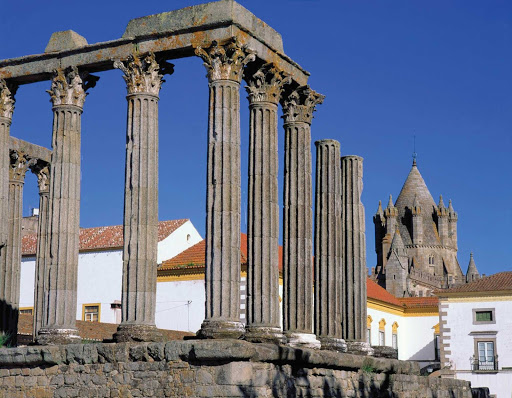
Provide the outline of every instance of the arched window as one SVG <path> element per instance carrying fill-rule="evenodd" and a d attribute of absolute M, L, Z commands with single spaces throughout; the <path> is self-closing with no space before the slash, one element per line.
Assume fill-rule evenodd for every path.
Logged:
<path fill-rule="evenodd" d="M 379 321 L 379 344 L 380 346 L 384 346 L 385 344 L 385 327 L 386 323 L 385 319 L 381 319 L 381 321 Z"/>
<path fill-rule="evenodd" d="M 399 326 L 397 322 L 395 321 L 392 325 L 392 347 L 397 350 L 398 350 L 398 328 Z"/>
<path fill-rule="evenodd" d="M 435 263 L 435 258 L 433 254 L 430 254 L 429 257 L 429 265 L 434 265 Z"/>

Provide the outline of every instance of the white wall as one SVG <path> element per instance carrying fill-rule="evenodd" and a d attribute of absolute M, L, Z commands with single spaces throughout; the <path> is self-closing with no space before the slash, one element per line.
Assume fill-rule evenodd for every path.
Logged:
<path fill-rule="evenodd" d="M 497 300 L 493 302 L 491 298 L 480 301 L 454 302 L 442 301 L 443 309 L 447 314 L 441 318 L 446 321 L 445 328 L 450 330 L 444 333 L 443 338 L 450 337 L 443 342 L 450 345 L 449 349 L 450 353 L 446 355 L 452 366 L 451 370 L 460 371 L 470 371 L 470 358 L 475 354 L 474 345 L 475 338 L 495 338 L 499 369 L 506 367 L 512 367 L 512 316 L 511 318 L 512 296 L 507 300 Z M 487 373 L 479 374 L 468 372 L 457 372 L 457 377 L 466 380 L 475 381 L 474 386 L 487 386 L 491 388 L 491 394 L 497 394 L 499 398 L 503 397 L 510 398 L 512 394 L 512 371 L 507 371 L 503 374 L 501 370 L 498 374 Z M 473 309 L 482 309 L 495 308 L 495 323 L 485 324 L 473 324 Z"/>
<path fill-rule="evenodd" d="M 398 322 L 398 351 L 399 359 L 404 360 L 415 360 L 420 361 L 420 366 L 425 365 L 435 360 L 434 331 L 433 327 L 439 322 L 438 316 L 427 316 L 407 317 L 377 309 L 372 308 L 368 308 L 367 313 L 371 316 L 373 321 L 371 327 L 371 345 L 379 345 L 379 322 L 384 318 L 386 322 L 385 329 L 385 345 L 392 347 L 392 326 L 394 322 Z"/>
<path fill-rule="evenodd" d="M 78 320 L 82 320 L 82 310 L 83 304 L 101 303 L 100 322 L 116 323 L 115 311 L 111 307 L 112 302 L 121 300 L 122 278 L 122 249 L 85 252 L 80 252 L 79 257 L 77 292 L 77 310 L 76 315 Z M 166 238 L 158 243 L 158 262 L 169 259 L 201 241 L 201 237 L 191 222 L 187 221 Z M 21 266 L 20 287 L 20 307 L 33 307 L 34 297 L 35 257 L 23 257 Z M 203 290 L 203 306 L 202 317 L 204 312 L 204 286 Z"/>
<path fill-rule="evenodd" d="M 204 280 L 191 280 L 187 281 L 157 282 L 156 324 L 158 328 L 176 330 L 195 332 L 200 329 L 205 313 L 205 293 Z"/>
<path fill-rule="evenodd" d="M 202 238 L 191 222 L 192 221 L 188 221 L 167 237 L 158 243 L 158 248 L 157 263 L 160 264 L 164 261 L 174 257 L 186 249 L 194 245 L 202 240 Z"/>

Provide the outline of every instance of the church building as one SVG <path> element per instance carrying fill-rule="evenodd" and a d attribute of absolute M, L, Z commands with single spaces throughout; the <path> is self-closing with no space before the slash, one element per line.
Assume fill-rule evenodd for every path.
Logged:
<path fill-rule="evenodd" d="M 372 277 L 378 284 L 397 297 L 430 296 L 433 290 L 453 287 L 480 278 L 472 254 L 466 276 L 462 271 L 457 258 L 457 224 L 458 216 L 453 207 L 451 199 L 446 207 L 442 195 L 436 204 L 421 175 L 414 158 L 412 168 L 394 205 L 391 194 L 387 206 L 384 210 L 380 201 L 374 218 L 375 230 L 375 248 L 377 255 L 377 265 L 372 270 Z"/>

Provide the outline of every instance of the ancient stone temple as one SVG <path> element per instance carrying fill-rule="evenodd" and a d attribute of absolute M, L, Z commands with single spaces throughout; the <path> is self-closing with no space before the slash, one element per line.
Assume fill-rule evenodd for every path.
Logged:
<path fill-rule="evenodd" d="M 395 204 L 391 195 L 385 209 L 380 201 L 374 218 L 375 230 L 375 248 L 377 255 L 377 265 L 372 271 L 372 277 L 382 286 L 397 297 L 422 296 L 429 296 L 434 289 L 446 288 L 467 282 L 457 259 L 457 228 L 458 214 L 454 209 L 451 199 L 446 206 L 442 196 L 435 202 L 420 173 L 415 159 Z M 473 279 L 479 275 L 472 257 L 468 271 Z"/>
<path fill-rule="evenodd" d="M 38 176 L 40 195 L 35 296 L 35 347 L 0 349 L 0 396 L 78 396 L 255 397 L 318 396 L 411 396 L 438 397 L 442 393 L 469 398 L 472 392 L 467 381 L 422 378 L 417 364 L 385 358 L 374 358 L 365 338 L 366 306 L 366 267 L 364 209 L 360 199 L 363 186 L 362 157 L 340 155 L 340 144 L 333 140 L 317 141 L 316 202 L 314 212 L 311 142 L 314 111 L 326 98 L 307 85 L 309 74 L 284 53 L 282 39 L 276 31 L 234 1 L 224 0 L 131 20 L 121 38 L 92 45 L 74 31 L 54 33 L 44 53 L 0 61 L 0 169 L 0 331 L 15 334 L 19 302 L 21 208 L 24 176 L 28 168 Z M 205 90 L 210 94 L 202 110 L 208 115 L 207 142 L 205 291 L 204 322 L 193 340 L 164 342 L 155 325 L 157 269 L 159 93 L 166 88 L 163 77 L 180 75 L 169 60 L 196 56 L 206 68 Z M 123 238 L 122 318 L 113 342 L 82 344 L 76 326 L 77 275 L 80 202 L 81 118 L 87 113 L 86 96 L 99 83 L 97 73 L 118 68 L 118 78 L 125 81 L 127 111 Z M 46 129 L 52 137 L 52 151 L 9 137 L 16 86 L 47 81 L 54 123 Z M 247 309 L 247 323 L 243 325 L 240 314 L 240 262 L 241 156 L 249 158 Z M 279 314 L 279 216 L 278 197 L 283 194 L 283 315 Z M 279 105 L 283 111 L 284 185 L 278 186 Z M 240 107 L 249 107 L 249 126 L 240 126 Z M 240 153 L 241 134 L 249 136 L 249 153 Z M 240 93 L 244 80 L 249 97 L 242 103 Z"/>

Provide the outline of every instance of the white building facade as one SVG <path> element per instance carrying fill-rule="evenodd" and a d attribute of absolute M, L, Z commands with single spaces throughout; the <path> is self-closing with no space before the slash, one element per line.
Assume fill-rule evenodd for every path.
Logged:
<path fill-rule="evenodd" d="M 503 272 L 483 278 L 462 286 L 437 293 L 440 300 L 441 364 L 443 377 L 449 377 L 471 381 L 472 387 L 489 387 L 491 396 L 499 398 L 512 398 L 512 272 Z"/>
<path fill-rule="evenodd" d="M 122 226 L 107 226 L 109 227 L 86 228 L 80 230 L 80 248 L 78 270 L 77 297 L 77 320 L 85 320 L 98 321 L 108 323 L 120 323 L 121 313 L 120 309 L 123 259 L 122 236 Z M 158 263 L 175 256 L 202 240 L 202 238 L 189 219 L 163 221 L 159 223 Z M 21 269 L 20 312 L 31 312 L 34 304 L 35 252 L 35 235 L 28 235 L 23 238 L 23 253 Z M 156 310 L 158 314 L 166 308 L 166 304 L 159 300 L 157 290 L 157 303 Z"/>

